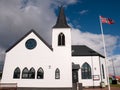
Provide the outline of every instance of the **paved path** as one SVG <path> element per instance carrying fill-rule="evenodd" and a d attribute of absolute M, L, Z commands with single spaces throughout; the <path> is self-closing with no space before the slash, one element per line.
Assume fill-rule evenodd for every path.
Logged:
<path fill-rule="evenodd" d="M 91 88 L 85 89 L 85 88 L 82 90 L 108 90 L 107 86 L 106 88 Z M 120 88 L 118 87 L 111 87 L 111 90 L 120 90 Z"/>

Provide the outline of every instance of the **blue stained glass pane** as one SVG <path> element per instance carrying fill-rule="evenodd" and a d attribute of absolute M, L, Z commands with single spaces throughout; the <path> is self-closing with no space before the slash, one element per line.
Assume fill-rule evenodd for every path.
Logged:
<path fill-rule="evenodd" d="M 29 49 L 34 49 L 36 47 L 37 43 L 35 39 L 28 39 L 25 44 L 26 48 Z"/>

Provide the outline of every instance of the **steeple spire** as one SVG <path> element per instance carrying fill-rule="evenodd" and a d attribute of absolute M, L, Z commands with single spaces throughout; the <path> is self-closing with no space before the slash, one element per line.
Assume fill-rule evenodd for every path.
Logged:
<path fill-rule="evenodd" d="M 54 28 L 70 28 L 67 23 L 66 18 L 64 13 L 64 9 L 62 5 L 60 8 L 59 15 L 57 19 L 57 21 L 55 25 L 55 26 L 52 27 Z"/>

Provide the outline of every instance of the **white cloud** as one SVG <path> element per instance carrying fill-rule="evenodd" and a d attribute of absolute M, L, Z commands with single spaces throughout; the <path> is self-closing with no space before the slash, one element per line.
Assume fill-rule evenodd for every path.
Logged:
<path fill-rule="evenodd" d="M 73 4 L 79 1 L 77 0 L 64 0 L 69 4 Z"/>
<path fill-rule="evenodd" d="M 98 52 L 103 54 L 103 43 L 101 34 L 95 34 L 87 32 L 81 32 L 81 31 L 77 29 L 73 29 L 72 32 L 72 44 L 76 45 L 77 44 L 82 45 L 86 45 L 97 51 L 98 51 Z M 117 37 L 116 37 L 109 35 L 105 35 L 105 41 L 107 49 L 107 54 L 110 55 L 112 54 L 114 49 L 115 49 L 115 46 L 117 42 Z"/>
<path fill-rule="evenodd" d="M 82 0 L 53 0 L 53 4 L 54 3 L 57 5 L 65 5 L 74 4 L 81 1 Z"/>
<path fill-rule="evenodd" d="M 88 13 L 88 10 L 84 10 L 80 11 L 80 14 L 82 15 Z"/>
<path fill-rule="evenodd" d="M 114 75 L 113 67 L 114 65 L 115 70 L 115 74 L 118 75 L 120 75 L 120 55 L 114 55 L 108 58 L 109 62 L 108 61 L 109 73 L 113 75 Z M 113 64 L 112 62 L 113 59 Z"/>
<path fill-rule="evenodd" d="M 2 64 L 3 64 L 5 57 L 5 49 L 0 47 L 0 67 L 2 62 Z"/>
<path fill-rule="evenodd" d="M 42 3 L 42 4 L 35 6 L 31 5 L 31 4 L 27 6 L 24 8 L 20 9 L 21 5 L 19 0 L 13 0 L 9 1 L 7 0 L 3 0 L 1 1 L 0 2 L 0 33 L 0 39 L 2 46 L 7 47 L 8 47 L 21 37 L 27 32 L 31 29 L 34 29 L 48 41 L 51 42 L 47 36 L 48 36 L 51 31 L 51 27 L 55 24 L 56 17 L 54 11 L 55 10 L 51 8 L 50 5 L 51 4 L 50 1 L 43 0 Z M 4 39 L 4 40 L 2 39 L 3 37 Z"/>

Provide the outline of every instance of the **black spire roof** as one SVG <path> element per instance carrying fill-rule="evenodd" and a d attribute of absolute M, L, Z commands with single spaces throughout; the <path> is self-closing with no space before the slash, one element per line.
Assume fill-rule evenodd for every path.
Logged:
<path fill-rule="evenodd" d="M 57 19 L 57 21 L 55 25 L 55 26 L 52 27 L 54 28 L 70 28 L 67 23 L 66 18 L 64 13 L 64 9 L 62 5 L 60 8 L 59 15 Z"/>

